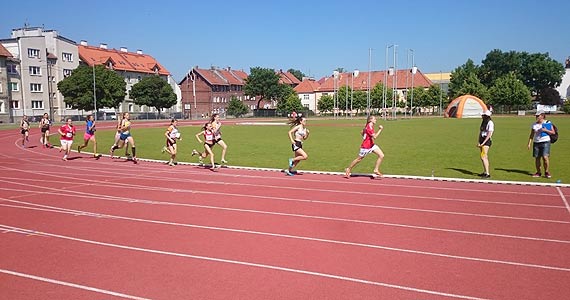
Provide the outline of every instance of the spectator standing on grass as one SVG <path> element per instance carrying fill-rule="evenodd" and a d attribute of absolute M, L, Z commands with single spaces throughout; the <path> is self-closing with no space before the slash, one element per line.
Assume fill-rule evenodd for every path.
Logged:
<path fill-rule="evenodd" d="M 292 170 L 303 160 L 308 160 L 308 155 L 303 149 L 303 143 L 309 136 L 309 129 L 305 127 L 307 119 L 300 115 L 295 118 L 290 120 L 288 123 L 292 128 L 288 131 L 288 136 L 291 142 L 291 146 L 293 153 L 294 157 L 289 159 L 289 163 L 288 168 L 286 172 L 287 175 L 292 176 L 296 173 Z"/>
<path fill-rule="evenodd" d="M 364 157 L 371 153 L 377 154 L 377 160 L 373 172 L 375 176 L 383 176 L 379 169 L 381 164 L 384 157 L 384 153 L 383 152 L 378 145 L 375 144 L 375 141 L 383 130 L 383 126 L 381 125 L 378 126 L 378 132 L 374 132 L 374 127 L 377 121 L 375 116 L 368 116 L 366 124 L 362 132 L 362 136 L 363 140 L 361 144 L 359 153 L 357 157 L 352 161 L 348 168 L 345 169 L 345 178 L 350 178 L 352 169 L 359 163 L 361 162 Z"/>
<path fill-rule="evenodd" d="M 535 113 L 536 122 L 532 124 L 527 147 L 530 150 L 532 142 L 533 150 L 533 156 L 535 160 L 536 173 L 532 177 L 541 177 L 541 159 L 544 166 L 544 176 L 551 179 L 551 175 L 549 171 L 550 163 L 549 164 L 550 148 L 551 144 L 550 135 L 555 133 L 552 123 L 545 120 L 545 113 L 542 109 Z"/>
<path fill-rule="evenodd" d="M 212 126 L 214 134 L 214 143 L 220 145 L 222 148 L 221 159 L 221 163 L 223 164 L 227 164 L 227 162 L 225 159 L 227 148 L 228 146 L 222 139 L 221 125 L 222 126 L 220 119 L 220 115 L 216 113 L 214 113 L 211 118 L 209 122 L 213 125 Z"/>
<path fill-rule="evenodd" d="M 99 155 L 97 153 L 97 144 L 95 136 L 96 126 L 95 122 L 94 117 L 93 115 L 88 115 L 86 119 L 86 128 L 83 139 L 84 141 L 83 145 L 78 145 L 77 148 L 78 153 L 80 153 L 83 148 L 87 147 L 87 146 L 90 140 L 91 141 L 93 145 L 93 155 L 95 158 L 99 158 Z"/>
<path fill-rule="evenodd" d="M 43 148 L 51 148 L 52 146 L 49 142 L 50 129 L 51 123 L 48 113 L 44 113 L 42 118 L 39 123 L 39 127 L 41 131 L 41 136 L 40 141 L 42 145 Z"/>
<path fill-rule="evenodd" d="M 73 139 L 76 132 L 76 130 L 75 126 L 73 126 L 71 118 L 67 118 L 66 123 L 59 128 L 58 132 L 60 135 L 60 141 L 61 145 L 60 152 L 64 150 L 64 155 L 62 159 L 62 160 L 67 161 L 68 157 L 70 153 L 73 142 Z"/>
<path fill-rule="evenodd" d="M 22 119 L 20 123 L 20 130 L 22 137 L 22 147 L 25 148 L 25 142 L 29 142 L 29 133 L 30 123 L 29 123 L 27 115 L 23 115 Z"/>
<path fill-rule="evenodd" d="M 203 159 L 210 155 L 211 166 L 210 170 L 217 171 L 214 158 L 214 154 L 212 150 L 215 143 L 214 130 L 210 121 L 203 126 L 202 131 L 196 134 L 196 138 L 200 144 L 203 144 L 204 152 L 199 152 L 195 149 L 192 150 L 192 156 L 199 155 L 199 160 L 202 165 L 203 163 Z M 204 139 L 204 141 L 201 140 L 201 135 Z"/>
<path fill-rule="evenodd" d="M 177 140 L 181 139 L 180 137 L 180 133 L 177 128 L 177 119 L 172 119 L 170 124 L 165 133 L 166 141 L 166 145 L 163 147 L 162 152 L 168 152 L 170 155 L 170 159 L 167 165 L 173 166 L 177 164 L 176 160 L 177 148 Z"/>
<path fill-rule="evenodd" d="M 492 137 L 494 130 L 494 123 L 491 118 L 492 113 L 490 110 L 486 110 L 481 114 L 482 118 L 482 121 L 480 126 L 480 130 L 477 147 L 480 149 L 480 157 L 483 165 L 484 171 L 483 173 L 479 174 L 480 177 L 485 178 L 490 178 L 489 166 L 488 151 L 492 144 Z"/>

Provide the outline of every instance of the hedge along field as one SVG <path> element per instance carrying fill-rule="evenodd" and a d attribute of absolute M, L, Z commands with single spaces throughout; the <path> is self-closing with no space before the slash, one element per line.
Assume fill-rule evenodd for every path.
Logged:
<path fill-rule="evenodd" d="M 476 145 L 481 119 L 414 118 L 410 119 L 386 120 L 379 119 L 377 124 L 383 124 L 384 130 L 377 141 L 386 156 L 380 169 L 386 174 L 466 178 L 475 179 L 483 169 Z M 534 116 L 519 117 L 511 116 L 493 116 L 495 127 L 492 146 L 489 153 L 490 161 L 491 179 L 500 180 L 543 182 L 557 182 L 570 183 L 570 118 L 563 116 L 553 116 L 549 118 L 559 127 L 560 139 L 551 147 L 551 179 L 530 177 L 535 171 L 532 149 L 527 151 L 528 136 Z M 280 125 L 232 125 L 226 124 L 222 125 L 223 138 L 229 146 L 226 158 L 230 165 L 275 168 L 286 168 L 288 158 L 292 156 L 291 146 L 287 134 L 289 129 L 284 118 Z M 310 131 L 310 136 L 303 146 L 309 156 L 309 160 L 301 162 L 299 169 L 343 172 L 344 168 L 356 157 L 361 141 L 361 130 L 365 123 L 364 119 L 321 120 L 308 118 L 307 126 Z M 137 147 L 137 157 L 168 160 L 168 154 L 160 151 L 165 143 L 164 133 L 168 125 L 167 120 L 161 128 L 140 128 L 135 120 L 132 131 Z M 196 141 L 195 134 L 201 130 L 201 126 L 179 126 L 183 139 L 178 142 L 178 161 L 197 162 L 197 158 L 190 155 L 192 149 L 202 150 L 203 146 Z M 99 152 L 106 154 L 113 142 L 114 130 L 99 130 L 97 134 Z M 375 156 L 365 158 L 352 172 L 356 173 L 372 173 Z M 221 147 L 215 146 L 216 163 L 220 160 Z M 243 122 L 254 123 L 256 119 L 242 119 Z M 124 155 L 124 149 L 118 149 L 115 154 Z M 80 142 L 81 134 L 76 137 L 75 146 Z M 79 126 L 84 126 L 82 122 L 74 122 Z M 84 151 L 92 151 L 90 146 Z"/>

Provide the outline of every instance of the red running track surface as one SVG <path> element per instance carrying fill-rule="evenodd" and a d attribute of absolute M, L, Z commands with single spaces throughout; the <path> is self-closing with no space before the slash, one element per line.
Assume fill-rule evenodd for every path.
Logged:
<path fill-rule="evenodd" d="M 358 177 L 347 180 L 340 176 L 307 174 L 288 177 L 279 172 L 231 169 L 214 172 L 195 166 L 183 165 L 173 167 L 151 162 L 131 163 L 106 157 L 95 160 L 87 154 L 72 154 L 73 159 L 63 163 L 57 149 L 20 148 L 18 130 L 0 130 L 0 299 L 394 299 L 563 299 L 570 294 L 570 190 L 564 187 L 449 182 L 385 178 L 380 180 Z"/>

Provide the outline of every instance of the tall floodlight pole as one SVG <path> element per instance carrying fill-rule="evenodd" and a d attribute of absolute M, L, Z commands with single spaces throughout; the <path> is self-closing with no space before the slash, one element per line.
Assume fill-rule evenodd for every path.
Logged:
<path fill-rule="evenodd" d="M 339 72 L 336 70 L 334 71 L 333 72 L 333 93 L 334 91 L 333 98 L 333 114 L 335 119 L 336 119 L 337 109 L 337 103 L 338 99 L 337 90 L 337 81 L 339 76 Z"/>
<path fill-rule="evenodd" d="M 411 107 L 410 117 L 414 116 L 413 115 L 413 108 L 414 90 L 414 79 L 415 75 L 417 72 L 417 68 L 415 65 L 414 56 L 415 58 L 415 53 L 413 49 L 410 49 L 412 53 L 412 67 L 411 71 L 412 75 L 411 82 L 411 102 L 410 109 Z"/>
<path fill-rule="evenodd" d="M 398 45 L 394 45 L 394 49 L 393 47 L 394 53 L 394 80 L 392 83 L 393 88 L 392 109 L 392 118 L 396 120 L 396 102 L 398 99 L 398 84 L 397 86 L 398 78 L 398 70 L 396 60 L 396 56 Z"/>
<path fill-rule="evenodd" d="M 97 102 L 96 93 L 96 84 L 95 67 L 95 63 L 93 63 L 92 73 L 93 77 L 93 95 L 94 113 L 94 119 L 97 120 L 97 107 L 96 100 Z"/>
<path fill-rule="evenodd" d="M 348 88 L 349 84 L 348 77 L 348 73 L 345 74 L 347 74 L 346 78 L 346 82 L 345 99 L 345 118 L 348 118 L 348 113 L 347 115 L 348 109 Z"/>
<path fill-rule="evenodd" d="M 387 88 L 388 82 L 387 84 L 389 68 L 388 65 L 388 53 L 390 46 L 386 45 L 385 58 L 385 71 L 384 82 L 383 87 L 384 85 L 383 92 L 383 96 L 382 115 L 385 121 L 387 117 L 386 112 Z"/>
<path fill-rule="evenodd" d="M 369 55 L 368 74 L 367 93 L 367 116 L 371 115 L 370 114 L 370 105 L 371 103 L 370 96 L 371 90 L 370 92 L 371 78 L 371 58 L 372 48 L 369 48 Z"/>
<path fill-rule="evenodd" d="M 354 78 L 359 76 L 359 70 L 355 69 L 353 73 L 352 74 L 351 97 L 351 103 L 350 107 L 351 115 L 352 118 L 353 107 L 353 103 L 354 85 Z"/>
<path fill-rule="evenodd" d="M 440 104 L 439 113 L 441 117 L 442 113 L 442 87 L 443 79 L 442 81 L 443 75 L 441 69 L 440 71 Z"/>

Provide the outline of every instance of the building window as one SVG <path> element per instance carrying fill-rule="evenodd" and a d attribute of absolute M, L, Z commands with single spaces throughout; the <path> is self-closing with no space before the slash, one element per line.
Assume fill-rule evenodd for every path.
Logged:
<path fill-rule="evenodd" d="M 68 110 L 74 109 L 73 108 L 71 104 L 67 104 L 66 102 L 65 107 L 65 109 Z"/>
<path fill-rule="evenodd" d="M 62 55 L 62 60 L 65 62 L 73 62 L 73 54 L 71 53 L 67 53 L 63 52 Z"/>
<path fill-rule="evenodd" d="M 42 84 L 35 83 L 31 83 L 30 86 L 30 91 L 33 92 L 42 92 Z"/>
<path fill-rule="evenodd" d="M 134 107 L 132 103 L 129 103 L 128 106 L 128 111 L 130 112 L 134 112 Z"/>
<path fill-rule="evenodd" d="M 309 94 L 304 94 L 303 96 L 303 100 L 309 100 Z"/>
<path fill-rule="evenodd" d="M 29 71 L 30 75 L 34 75 L 39 76 L 41 75 L 41 68 L 37 66 L 29 66 Z"/>
<path fill-rule="evenodd" d="M 4 92 L 3 91 L 3 84 L 0 80 L 0 93 Z"/>
<path fill-rule="evenodd" d="M 0 101 L 0 113 L 5 113 L 5 106 L 4 101 Z"/>
<path fill-rule="evenodd" d="M 14 109 L 20 109 L 20 102 L 18 101 L 11 101 L 11 108 Z"/>
<path fill-rule="evenodd" d="M 70 76 L 72 72 L 72 70 L 70 69 L 63 69 L 63 74 L 64 78 Z"/>
<path fill-rule="evenodd" d="M 32 100 L 31 102 L 32 106 L 32 109 L 43 109 L 44 107 L 43 105 L 43 101 L 39 100 Z"/>
<path fill-rule="evenodd" d="M 40 50 L 38 49 L 28 48 L 28 57 L 31 58 L 40 58 Z"/>
<path fill-rule="evenodd" d="M 7 72 L 10 74 L 15 74 L 19 73 L 17 71 L 17 66 L 13 64 L 7 64 Z"/>
<path fill-rule="evenodd" d="M 10 90 L 13 91 L 19 91 L 19 86 L 17 82 L 10 82 Z"/>

